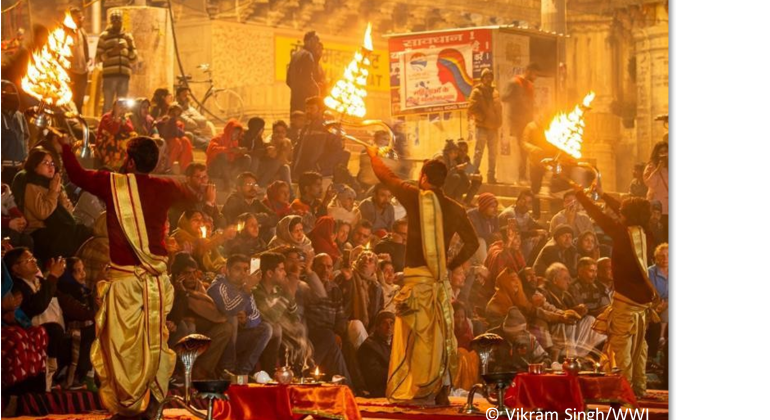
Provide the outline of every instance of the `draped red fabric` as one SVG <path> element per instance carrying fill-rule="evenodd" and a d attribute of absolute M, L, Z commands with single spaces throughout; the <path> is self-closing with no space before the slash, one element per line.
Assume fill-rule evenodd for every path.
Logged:
<path fill-rule="evenodd" d="M 516 376 L 513 387 L 508 388 L 505 398 L 505 404 L 510 408 L 514 409 L 519 408 L 525 411 L 540 409 L 548 411 L 566 412 L 567 410 L 584 411 L 586 407 L 586 402 L 615 402 L 636 406 L 637 402 L 630 385 L 624 377 L 618 375 L 597 377 L 558 375 L 553 374 L 537 375 L 523 373 Z"/>
<path fill-rule="evenodd" d="M 322 253 L 326 253 L 330 255 L 335 263 L 341 256 L 341 254 L 334 239 L 335 227 L 335 220 L 330 216 L 321 216 L 316 222 L 315 226 L 308 235 L 316 254 Z"/>
<path fill-rule="evenodd" d="M 295 385 L 289 386 L 251 384 L 247 386 L 232 386 L 226 391 L 230 401 L 216 400 L 213 414 L 215 418 L 225 420 L 269 420 L 300 419 L 310 414 L 317 418 L 328 418 L 346 420 L 360 420 L 361 417 L 352 391 L 347 386 L 324 385 L 317 386 Z"/>

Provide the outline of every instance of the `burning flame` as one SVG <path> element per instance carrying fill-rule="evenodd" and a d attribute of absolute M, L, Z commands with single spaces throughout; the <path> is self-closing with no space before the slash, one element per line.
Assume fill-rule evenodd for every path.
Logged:
<path fill-rule="evenodd" d="M 45 45 L 38 51 L 34 51 L 28 66 L 27 73 L 23 78 L 21 84 L 22 89 L 32 96 L 50 106 L 60 106 L 70 103 L 73 95 L 69 85 L 70 81 L 67 71 L 71 65 L 70 59 L 72 55 L 71 47 L 74 41 L 71 35 L 65 28 L 73 29 L 77 28 L 74 21 L 68 12 L 62 25 L 51 32 Z"/>
<path fill-rule="evenodd" d="M 342 78 L 338 80 L 331 90 L 330 95 L 325 98 L 324 102 L 326 106 L 340 113 L 362 118 L 366 115 L 366 107 L 363 99 L 367 96 L 366 86 L 371 63 L 369 55 L 373 50 L 371 34 L 371 25 L 369 22 L 366 32 L 362 51 L 357 51 L 353 59 L 346 68 Z"/>
<path fill-rule="evenodd" d="M 574 158 L 579 160 L 582 156 L 582 138 L 585 126 L 585 122 L 583 116 L 595 97 L 595 93 L 592 91 L 585 96 L 581 104 L 576 105 L 574 109 L 568 114 L 560 113 L 552 120 L 549 127 L 545 132 L 547 141 Z"/>
<path fill-rule="evenodd" d="M 320 376 L 320 371 L 318 365 L 315 370 L 314 375 L 319 376 Z"/>
<path fill-rule="evenodd" d="M 587 108 L 588 108 L 595 97 L 595 93 L 592 91 L 591 91 L 584 97 L 583 102 L 583 106 Z"/>
<path fill-rule="evenodd" d="M 239 221 L 237 225 L 237 232 L 241 233 L 240 232 L 245 228 L 245 223 L 243 221 Z"/>
<path fill-rule="evenodd" d="M 205 239 L 207 236 L 208 230 L 206 226 L 201 226 L 200 229 L 201 233 L 201 237 Z"/>
<path fill-rule="evenodd" d="M 63 24 L 66 27 L 70 29 L 75 30 L 77 29 L 77 26 L 74 20 L 69 12 L 67 12 L 64 19 Z"/>
<path fill-rule="evenodd" d="M 371 35 L 372 28 L 371 23 L 368 23 L 367 28 L 365 34 L 363 47 L 367 50 L 369 51 L 373 51 L 374 50 L 373 45 L 373 43 Z"/>

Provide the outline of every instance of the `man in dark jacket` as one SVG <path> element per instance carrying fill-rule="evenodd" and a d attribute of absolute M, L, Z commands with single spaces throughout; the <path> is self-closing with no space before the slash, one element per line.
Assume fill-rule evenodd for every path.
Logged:
<path fill-rule="evenodd" d="M 292 54 L 291 60 L 287 70 L 286 81 L 291 90 L 291 100 L 290 111 L 305 111 L 305 100 L 309 97 L 315 96 L 319 94 L 318 82 L 313 78 L 316 72 L 317 60 L 314 53 L 320 40 L 315 31 L 309 31 L 304 36 L 304 44 L 302 48 Z"/>
<path fill-rule="evenodd" d="M 244 172 L 237 176 L 237 191 L 229 195 L 222 209 L 222 212 L 228 224 L 236 224 L 238 216 L 244 213 L 254 213 L 257 217 L 261 228 L 265 230 L 266 234 L 278 224 L 277 215 L 263 204 L 259 196 L 260 192 L 257 183 L 256 176 L 250 172 Z"/>
<path fill-rule="evenodd" d="M 481 83 L 472 90 L 469 100 L 468 112 L 473 117 L 476 128 L 476 148 L 473 160 L 473 166 L 479 170 L 485 147 L 489 148 L 487 175 L 487 183 L 497 183 L 495 176 L 499 129 L 502 124 L 502 105 L 498 91 L 493 85 L 494 75 L 490 69 L 483 69 L 481 76 Z"/>
<path fill-rule="evenodd" d="M 365 381 L 365 391 L 370 398 L 385 397 L 390 359 L 391 347 L 395 321 L 395 315 L 391 312 L 381 311 L 377 316 L 375 320 L 375 326 L 373 334 L 365 340 L 358 350 L 358 360 L 359 366 Z"/>
<path fill-rule="evenodd" d="M 574 235 L 572 228 L 569 225 L 563 224 L 555 228 L 553 238 L 543 247 L 534 263 L 534 267 L 535 271 L 538 276 L 544 276 L 546 271 L 553 263 L 558 262 L 566 266 L 573 277 L 577 276 L 577 260 L 578 256 L 576 247 L 572 243 Z"/>

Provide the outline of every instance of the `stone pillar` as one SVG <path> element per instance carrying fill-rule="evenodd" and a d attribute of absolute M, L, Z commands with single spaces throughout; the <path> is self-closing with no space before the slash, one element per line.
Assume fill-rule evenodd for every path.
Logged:
<path fill-rule="evenodd" d="M 622 44 L 620 51 L 624 55 L 622 71 L 627 72 L 629 60 L 633 56 L 632 69 L 635 76 L 633 82 L 626 86 L 634 89 L 624 91 L 632 97 L 636 107 L 634 127 L 626 130 L 616 149 L 616 165 L 619 171 L 620 190 L 625 192 L 631 180 L 632 167 L 635 163 L 646 162 L 649 158 L 653 145 L 662 139 L 666 130 L 661 121 L 655 121 L 655 116 L 668 112 L 669 96 L 669 35 L 668 14 L 663 3 L 657 5 L 649 5 L 642 9 L 630 9 L 624 23 L 631 35 Z"/>
<path fill-rule="evenodd" d="M 612 29 L 612 18 L 594 15 L 570 15 L 568 20 L 570 38 L 567 39 L 567 62 L 568 74 L 567 79 L 568 91 L 567 110 L 571 110 L 591 90 L 597 94 L 592 104 L 592 109 L 586 116 L 586 129 L 583 140 L 583 159 L 593 164 L 602 172 L 604 188 L 609 191 L 617 191 L 617 181 L 615 146 L 620 136 L 621 122 L 619 117 L 612 113 L 611 105 L 617 94 L 614 73 L 616 71 L 614 49 L 611 41 Z"/>
<path fill-rule="evenodd" d="M 657 25 L 638 28 L 634 32 L 636 54 L 637 116 L 636 120 L 637 132 L 637 151 L 639 160 L 646 161 L 655 143 L 662 140 L 664 135 L 667 131 L 661 121 L 655 121 L 656 115 L 668 113 L 669 95 L 669 38 L 667 19 Z M 663 5 L 659 5 L 655 13 L 667 14 Z"/>
<path fill-rule="evenodd" d="M 101 15 L 102 5 L 100 0 L 94 2 L 91 6 L 91 33 L 99 35 L 103 30 L 102 26 L 102 22 Z M 85 9 L 83 12 L 85 13 Z"/>
<path fill-rule="evenodd" d="M 563 34 L 567 33 L 566 22 L 566 0 L 541 0 L 541 30 Z"/>

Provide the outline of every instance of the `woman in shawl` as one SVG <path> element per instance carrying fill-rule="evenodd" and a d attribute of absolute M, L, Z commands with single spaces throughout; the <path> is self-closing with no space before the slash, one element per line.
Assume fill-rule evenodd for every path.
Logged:
<path fill-rule="evenodd" d="M 283 246 L 299 248 L 305 255 L 307 261 L 311 261 L 314 254 L 312 242 L 304 233 L 304 229 L 301 216 L 295 215 L 290 215 L 281 219 L 278 224 L 276 230 L 276 234 L 268 244 L 268 248 L 271 249 Z"/>
<path fill-rule="evenodd" d="M 162 117 L 168 113 L 169 108 L 173 101 L 173 96 L 168 89 L 164 88 L 159 88 L 154 91 L 151 103 L 150 114 L 156 120 Z"/>
<path fill-rule="evenodd" d="M 483 291 L 487 301 L 495 291 L 494 280 L 498 277 L 500 273 L 506 269 L 510 269 L 515 273 L 524 268 L 526 264 L 521 248 L 522 241 L 518 231 L 514 225 L 509 224 L 507 228 L 502 231 L 503 240 L 494 242 L 490 245 L 484 264 L 489 271 L 491 281 L 486 284 Z"/>
<path fill-rule="evenodd" d="M 586 231 L 579 235 L 575 244 L 580 258 L 585 257 L 589 257 L 595 260 L 601 259 L 601 251 L 596 234 L 592 231 Z"/>
<path fill-rule="evenodd" d="M 135 104 L 136 109 L 129 114 L 129 118 L 137 134 L 142 136 L 153 137 L 158 135 L 158 131 L 155 126 L 155 119 L 150 114 L 150 108 L 151 104 L 148 98 L 137 98 Z"/>
<path fill-rule="evenodd" d="M 250 257 L 266 250 L 268 245 L 260 238 L 260 227 L 256 217 L 253 213 L 242 213 L 237 220 L 238 232 L 234 239 L 225 242 L 224 246 L 225 254 L 229 256 L 236 254 L 242 254 Z"/>
<path fill-rule="evenodd" d="M 181 215 L 176 230 L 171 234 L 181 249 L 191 247 L 193 256 L 201 267 L 206 271 L 220 273 L 225 267 L 226 261 L 219 251 L 219 247 L 226 241 L 234 238 L 237 232 L 235 228 L 230 225 L 222 234 L 214 233 L 211 226 L 207 226 L 202 212 L 197 210 L 188 210 Z"/>
<path fill-rule="evenodd" d="M 388 259 L 379 261 L 378 266 L 378 277 L 383 293 L 383 310 L 394 313 L 397 312 L 396 304 L 394 298 L 400 290 L 400 285 L 396 284 L 396 275 L 393 263 Z"/>
<path fill-rule="evenodd" d="M 352 245 L 348 241 L 350 233 L 352 227 L 350 223 L 340 220 L 336 220 L 335 225 L 335 241 L 339 250 L 343 253 L 346 251 L 352 251 Z"/>
<path fill-rule="evenodd" d="M 274 212 L 280 218 L 290 215 L 292 211 L 290 207 L 290 199 L 291 193 L 289 184 L 283 181 L 278 180 L 273 182 L 267 187 L 266 196 L 263 200 L 263 204 Z"/>
<path fill-rule="evenodd" d="M 348 223 L 351 225 L 355 225 L 360 220 L 360 213 L 356 212 L 354 209 L 356 193 L 352 188 L 346 185 L 342 185 L 338 190 L 336 198 L 334 200 L 328 208 L 328 214 L 336 220 L 340 220 Z"/>
<path fill-rule="evenodd" d="M 311 241 L 315 254 L 324 253 L 328 254 L 332 259 L 333 263 L 336 264 L 340 259 L 342 255 L 335 241 L 336 236 L 334 219 L 330 216 L 321 216 L 316 222 L 315 226 L 308 236 Z"/>
<path fill-rule="evenodd" d="M 453 388 L 469 390 L 479 379 L 479 357 L 476 351 L 471 348 L 471 342 L 474 337 L 472 323 L 468 316 L 465 305 L 462 302 L 456 301 L 452 304 L 453 309 L 454 323 L 454 332 L 458 345 L 458 370 L 457 374 L 453 379 Z"/>

